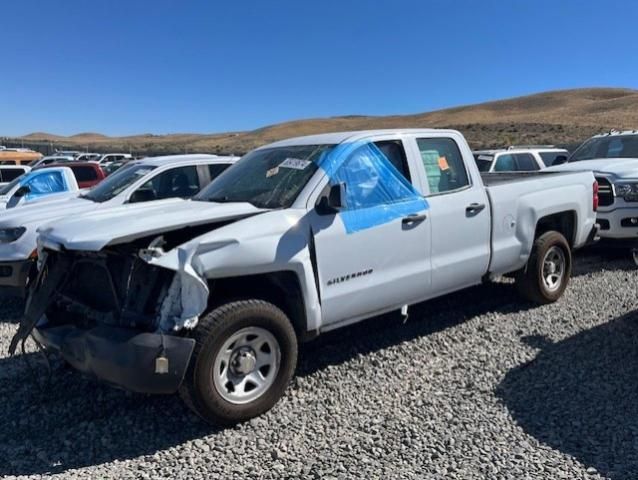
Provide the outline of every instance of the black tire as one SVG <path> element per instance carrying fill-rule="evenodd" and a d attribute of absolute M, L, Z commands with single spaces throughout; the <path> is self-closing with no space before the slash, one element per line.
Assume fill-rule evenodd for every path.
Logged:
<path fill-rule="evenodd" d="M 290 321 L 283 311 L 274 305 L 262 300 L 242 300 L 223 305 L 211 311 L 200 320 L 192 335 L 197 342 L 184 380 L 180 388 L 180 395 L 189 408 L 207 422 L 214 425 L 231 425 L 248 420 L 271 409 L 283 395 L 295 371 L 298 351 L 297 337 Z M 279 369 L 271 386 L 259 397 L 249 403 L 241 404 L 232 403 L 223 398 L 214 384 L 212 372 L 216 357 L 226 341 L 235 333 L 246 327 L 259 327 L 273 335 L 279 344 L 281 354 L 280 358 Z"/>
<path fill-rule="evenodd" d="M 554 231 L 550 231 L 543 234 L 536 239 L 526 267 L 516 275 L 516 285 L 519 292 L 524 298 L 538 304 L 546 304 L 555 302 L 562 296 L 569 282 L 572 264 L 571 249 L 568 242 L 561 233 Z M 543 278 L 543 261 L 550 250 L 555 247 L 563 251 L 564 259 L 564 271 L 562 278 L 558 287 L 554 289 L 549 289 Z"/>

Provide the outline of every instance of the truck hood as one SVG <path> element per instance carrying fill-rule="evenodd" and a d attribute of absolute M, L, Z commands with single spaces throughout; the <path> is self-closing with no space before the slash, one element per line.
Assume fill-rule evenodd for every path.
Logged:
<path fill-rule="evenodd" d="M 591 171 L 616 178 L 638 178 L 638 159 L 630 158 L 608 158 L 604 159 L 579 161 L 551 167 L 546 171 Z"/>
<path fill-rule="evenodd" d="M 172 199 L 168 201 L 152 202 L 145 204 L 120 206 L 63 219 L 43 226 L 39 230 L 42 242 L 47 246 L 53 248 L 63 247 L 72 250 L 98 251 L 106 246 L 124 243 L 140 238 L 177 230 L 184 228 L 224 222 L 249 216 L 265 211 L 247 203 L 217 203 L 177 199 Z"/>

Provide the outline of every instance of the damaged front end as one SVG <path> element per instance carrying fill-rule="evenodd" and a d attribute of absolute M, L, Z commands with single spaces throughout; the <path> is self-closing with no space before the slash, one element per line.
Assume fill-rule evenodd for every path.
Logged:
<path fill-rule="evenodd" d="M 132 391 L 148 393 L 174 393 L 182 382 L 196 342 L 177 330 L 176 325 L 181 318 L 181 294 L 185 286 L 182 273 L 150 264 L 144 259 L 137 242 L 129 244 L 109 247 L 97 252 L 42 250 L 40 270 L 27 303 L 24 317 L 10 347 L 10 353 L 14 353 L 17 346 L 31 334 L 43 346 L 57 351 L 76 369 Z"/>

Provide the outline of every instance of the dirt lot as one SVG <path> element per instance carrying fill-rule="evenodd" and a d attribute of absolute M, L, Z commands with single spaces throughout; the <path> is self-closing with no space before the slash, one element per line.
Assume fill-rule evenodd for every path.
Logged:
<path fill-rule="evenodd" d="M 22 306 L 16 301 L 2 300 L 0 318 L 0 476 L 76 478 L 416 478 L 438 479 L 609 478 L 616 480 L 638 478 L 638 305 L 637 290 L 638 270 L 627 257 L 586 253 L 577 256 L 574 277 L 565 295 L 558 303 L 540 308 L 520 302 L 510 283 L 488 284 L 415 307 L 406 325 L 391 317 L 377 318 L 303 346 L 297 376 L 283 400 L 268 414 L 237 427 L 218 431 L 200 423 L 176 397 L 148 397 L 126 393 L 81 377 L 54 359 L 49 380 L 28 368 L 39 369 L 39 356 L 33 353 L 7 359 L 6 350 Z"/>

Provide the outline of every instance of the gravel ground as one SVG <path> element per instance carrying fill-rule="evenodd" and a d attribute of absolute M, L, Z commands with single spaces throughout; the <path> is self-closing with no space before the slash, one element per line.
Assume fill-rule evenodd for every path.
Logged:
<path fill-rule="evenodd" d="M 537 308 L 519 301 L 510 283 L 485 285 L 413 308 L 406 325 L 391 317 L 379 318 L 323 337 L 302 348 L 298 374 L 283 400 L 268 414 L 232 429 L 214 430 L 198 421 L 176 397 L 149 397 L 127 393 L 95 383 L 54 362 L 50 379 L 31 373 L 27 358 L 35 369 L 42 360 L 34 353 L 7 359 L 6 352 L 21 306 L 17 301 L 0 301 L 0 476 L 72 478 L 334 478 L 519 479 L 532 478 L 601 479 L 638 479 L 638 338 L 637 289 L 638 271 L 629 260 L 590 253 L 577 257 L 575 276 L 565 296 L 556 304 Z"/>

